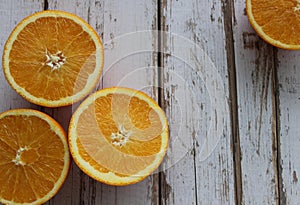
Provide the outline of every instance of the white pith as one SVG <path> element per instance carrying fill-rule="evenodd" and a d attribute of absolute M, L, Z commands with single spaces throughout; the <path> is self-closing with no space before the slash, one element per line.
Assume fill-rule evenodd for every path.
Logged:
<path fill-rule="evenodd" d="M 62 52 L 63 51 L 59 51 L 55 54 L 51 54 L 48 50 L 46 50 L 46 54 L 45 54 L 47 59 L 46 60 L 45 64 L 47 65 L 54 70 L 58 69 L 66 62 L 66 58 Z"/>
<path fill-rule="evenodd" d="M 125 146 L 130 137 L 131 133 L 131 132 L 125 129 L 123 125 L 119 125 L 118 128 L 118 132 L 114 133 L 111 134 L 111 143 L 116 146 L 123 147 L 121 146 Z"/>
<path fill-rule="evenodd" d="M 28 150 L 27 147 L 20 147 L 17 151 L 15 159 L 11 160 L 17 165 L 24 165 L 26 164 L 22 161 L 21 160 L 21 156 L 23 152 L 23 151 Z"/>

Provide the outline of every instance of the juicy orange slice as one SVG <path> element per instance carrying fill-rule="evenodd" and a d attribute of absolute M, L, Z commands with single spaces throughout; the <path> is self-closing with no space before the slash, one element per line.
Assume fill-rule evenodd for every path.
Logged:
<path fill-rule="evenodd" d="M 4 112 L 0 116 L 0 182 L 1 186 L 0 195 L 0 202 L 7 204 L 42 204 L 54 196 L 60 188 L 65 180 L 70 166 L 70 157 L 65 132 L 57 122 L 46 114 L 30 109 L 17 109 Z"/>
<path fill-rule="evenodd" d="M 89 94 L 89 93 L 96 85 L 101 75 L 103 64 L 103 46 L 97 34 L 92 27 L 80 18 L 70 13 L 59 11 L 42 11 L 29 16 L 19 23 L 10 35 L 5 45 L 3 57 L 3 67 L 5 76 L 11 86 L 22 96 L 29 101 L 36 104 L 49 107 L 55 107 L 68 105 L 80 100 Z"/>
<path fill-rule="evenodd" d="M 300 49 L 300 39 L 299 35 L 300 29 L 300 0 L 292 0 L 286 1 L 280 0 L 270 0 L 272 1 L 264 0 L 247 0 L 247 14 L 250 22 L 253 27 L 258 34 L 262 38 L 269 43 L 280 48 L 292 50 Z"/>
<path fill-rule="evenodd" d="M 154 100 L 142 92 L 126 88 L 109 88 L 98 91 L 90 96 L 81 104 L 73 115 L 71 119 L 69 130 L 69 142 L 70 150 L 74 160 L 77 164 L 86 174 L 99 181 L 113 185 L 125 185 L 135 183 L 142 180 L 156 170 L 164 158 L 168 145 L 168 124 L 164 113 Z"/>

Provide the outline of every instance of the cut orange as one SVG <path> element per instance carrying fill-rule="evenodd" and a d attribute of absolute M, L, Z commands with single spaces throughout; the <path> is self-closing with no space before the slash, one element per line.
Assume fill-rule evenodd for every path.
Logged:
<path fill-rule="evenodd" d="M 70 156 L 65 132 L 57 122 L 49 116 L 39 111 L 28 109 L 17 109 L 4 112 L 0 116 L 0 182 L 1 186 L 0 193 L 0 202 L 7 204 L 42 204 L 54 196 L 61 187 L 67 176 L 70 164 Z"/>
<path fill-rule="evenodd" d="M 298 0 L 259 0 L 247 0 L 247 14 L 250 22 L 252 26 L 259 36 L 263 38 L 267 42 L 277 47 L 285 49 L 294 50 L 300 49 L 300 38 L 299 34 L 300 30 L 300 1 Z"/>
<path fill-rule="evenodd" d="M 3 67 L 5 76 L 11 86 L 22 96 L 29 101 L 36 104 L 49 107 L 55 107 L 68 105 L 78 101 L 86 97 L 95 86 L 99 80 L 102 71 L 103 63 L 103 46 L 97 34 L 90 25 L 80 18 L 72 14 L 61 11 L 43 11 L 30 15 L 19 23 L 10 35 L 5 45 L 3 56 Z"/>
<path fill-rule="evenodd" d="M 93 178 L 101 182 L 112 185 L 126 185 L 135 183 L 140 181 L 156 170 L 161 163 L 165 155 L 168 145 L 168 124 L 164 113 L 154 100 L 142 92 L 131 89 L 118 87 L 120 88 L 109 88 L 98 91 L 87 98 L 78 108 L 72 116 L 69 129 L 69 144 L 71 153 L 76 164 L 87 174 Z"/>

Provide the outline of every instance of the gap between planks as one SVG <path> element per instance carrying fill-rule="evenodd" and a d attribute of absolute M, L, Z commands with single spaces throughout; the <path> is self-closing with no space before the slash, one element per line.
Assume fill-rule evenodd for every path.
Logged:
<path fill-rule="evenodd" d="M 47 10 L 48 10 L 49 6 L 48 0 L 44 0 L 44 8 L 42 9 Z"/>
<path fill-rule="evenodd" d="M 273 147 L 273 154 L 275 178 L 276 182 L 275 181 L 276 187 L 275 193 L 276 195 L 276 204 L 279 205 L 281 204 L 284 205 L 286 204 L 286 199 L 284 191 L 282 173 L 281 153 L 280 144 L 281 140 L 280 133 L 280 111 L 279 104 L 280 106 L 279 89 L 278 67 L 279 66 L 277 52 L 278 54 L 278 49 L 274 47 L 273 50 L 274 58 L 274 62 L 272 80 L 272 101 L 273 113 L 274 113 L 272 122 L 273 142 L 272 149 Z"/>
<path fill-rule="evenodd" d="M 232 25 L 234 9 L 233 6 L 234 4 L 232 0 L 227 1 L 223 0 L 222 2 L 222 6 L 224 17 L 224 27 L 226 39 L 226 45 L 227 65 L 228 69 L 229 91 L 229 105 L 230 111 L 231 133 L 231 138 L 232 146 L 231 144 L 232 149 L 234 169 L 235 205 L 242 205 L 242 181 L 241 158 L 240 143 L 239 128 L 238 109 L 237 86 L 235 56 L 234 44 L 233 37 L 233 30 Z"/>
<path fill-rule="evenodd" d="M 158 71 L 157 69 L 158 77 L 158 103 L 161 108 L 165 111 L 166 111 L 166 106 L 164 100 L 164 89 L 163 76 L 164 60 L 162 50 L 162 48 L 164 44 L 164 40 L 161 31 L 164 31 L 164 27 L 165 23 L 163 17 L 163 6 L 162 6 L 165 0 L 157 0 L 156 2 L 157 10 L 156 14 L 157 24 L 157 28 L 158 32 L 157 37 L 157 46 L 158 50 L 157 57 L 157 61 Z M 158 174 L 158 205 L 160 205 L 164 204 L 163 200 L 166 198 L 165 187 L 167 186 L 166 181 L 166 177 L 162 170 Z"/>

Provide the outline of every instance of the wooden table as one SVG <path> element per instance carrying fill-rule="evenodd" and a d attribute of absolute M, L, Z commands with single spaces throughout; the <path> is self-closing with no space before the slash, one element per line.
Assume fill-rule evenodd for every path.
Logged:
<path fill-rule="evenodd" d="M 0 49 L 2 54 L 4 44 L 11 31 L 20 20 L 29 14 L 46 9 L 58 9 L 74 13 L 81 17 L 94 27 L 103 41 L 105 49 L 105 64 L 103 76 L 96 89 L 113 86 L 124 86 L 142 90 L 158 101 L 167 114 L 170 126 L 170 145 L 166 158 L 159 171 L 137 184 L 125 187 L 113 187 L 95 181 L 86 175 L 73 163 L 67 180 L 58 194 L 46 204 L 69 205 L 95 204 L 100 205 L 186 204 L 223 205 L 228 204 L 263 205 L 268 204 L 297 205 L 300 201 L 300 101 L 300 52 L 280 50 L 267 44 L 257 36 L 249 24 L 245 11 L 245 1 L 234 0 L 161 0 L 157 1 L 79 0 L 0 0 Z M 67 129 L 69 118 L 77 105 L 53 109 L 36 106 L 27 102 L 12 90 L 0 72 L 0 109 L 3 111 L 14 108 L 32 108 L 44 111 L 55 118 Z"/>

